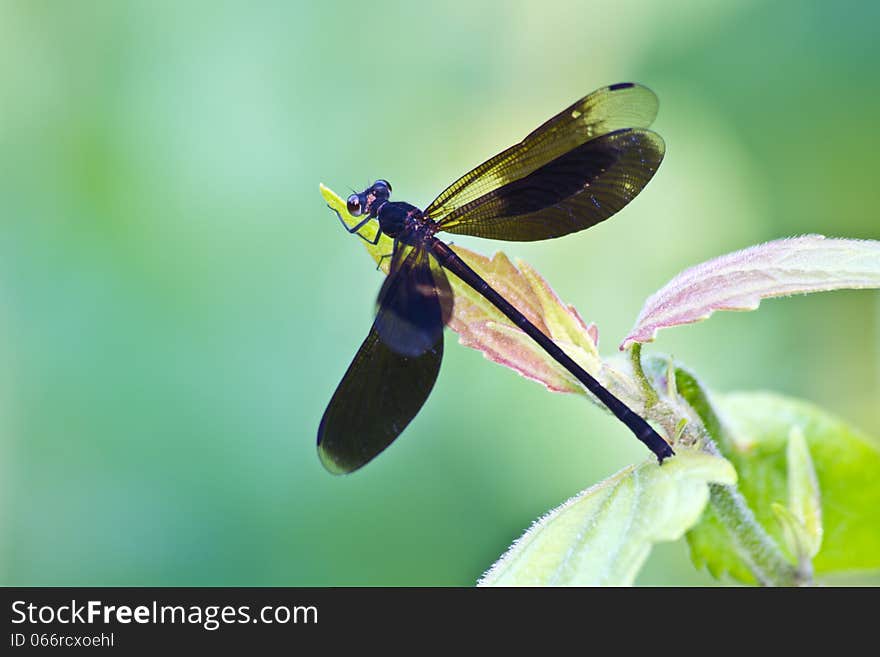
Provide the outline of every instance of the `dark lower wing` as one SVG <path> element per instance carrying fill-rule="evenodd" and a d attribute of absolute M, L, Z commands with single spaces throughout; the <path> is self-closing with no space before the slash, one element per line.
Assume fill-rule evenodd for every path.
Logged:
<path fill-rule="evenodd" d="M 377 302 L 378 306 L 374 326 L 381 340 L 393 350 L 408 356 L 418 356 L 433 347 L 442 337 L 442 332 L 452 313 L 453 296 L 447 277 L 438 262 L 425 248 L 409 246 L 399 243 L 387 277 L 380 291 Z"/>
<path fill-rule="evenodd" d="M 507 183 L 452 211 L 439 222 L 441 229 L 449 232 L 502 240 L 533 241 L 557 237 L 588 228 L 610 217 L 630 202 L 651 179 L 662 161 L 665 149 L 662 139 L 655 133 L 641 129 L 622 129 L 591 140 L 563 154 L 523 177 Z"/>
<path fill-rule="evenodd" d="M 442 333 L 435 345 L 417 357 L 404 356 L 384 344 L 374 326 L 361 346 L 334 394 L 323 416 L 318 431 L 318 453 L 323 466 L 333 474 L 352 473 L 374 458 L 396 439 L 422 407 L 434 384 L 441 364 L 443 348 Z"/>

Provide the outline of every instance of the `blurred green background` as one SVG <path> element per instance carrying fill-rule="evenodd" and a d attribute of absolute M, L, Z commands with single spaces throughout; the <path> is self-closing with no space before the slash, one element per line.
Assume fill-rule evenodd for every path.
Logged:
<path fill-rule="evenodd" d="M 447 356 L 434 394 L 402 438 L 378 460 L 351 477 L 331 477 L 319 466 L 313 441 L 327 402 L 368 328 L 381 279 L 357 239 L 345 234 L 317 191 L 322 181 L 343 194 L 383 176 L 394 184 L 395 197 L 424 206 L 454 178 L 518 139 L 578 97 L 604 84 L 635 79 L 655 89 L 662 101 L 656 128 L 667 141 L 667 159 L 643 195 L 611 221 L 581 234 L 536 245 L 455 239 L 487 254 L 500 248 L 535 265 L 561 296 L 601 329 L 603 352 L 612 354 L 648 295 L 685 266 L 764 240 L 808 232 L 879 239 L 880 55 L 878 2 L 505 2 L 405 3 L 1 2 L 0 14 L 0 571 L 5 585 L 470 585 L 537 515 L 647 453 L 614 419 L 578 398 L 553 394 L 447 339 Z M 723 313 L 702 324 L 665 331 L 647 353 L 670 352 L 694 368 L 714 390 L 769 389 L 814 401 L 872 434 L 880 434 L 880 305 L 877 292 L 851 291 L 765 302 L 758 313 Z M 654 550 L 640 584 L 707 584 L 714 580 L 692 568 L 683 541 Z"/>

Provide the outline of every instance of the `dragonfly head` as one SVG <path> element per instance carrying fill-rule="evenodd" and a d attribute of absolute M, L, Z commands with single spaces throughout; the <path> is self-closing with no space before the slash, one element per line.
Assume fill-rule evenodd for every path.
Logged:
<path fill-rule="evenodd" d="M 385 202 L 389 200 L 391 193 L 391 185 L 386 180 L 380 179 L 375 182 L 368 188 L 362 192 L 350 195 L 347 200 L 347 209 L 350 214 L 356 217 L 365 214 L 375 218 L 379 209 Z"/>

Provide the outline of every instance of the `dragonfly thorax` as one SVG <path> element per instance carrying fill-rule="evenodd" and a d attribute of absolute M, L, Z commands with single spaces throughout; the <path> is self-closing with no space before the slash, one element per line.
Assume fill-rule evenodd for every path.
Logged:
<path fill-rule="evenodd" d="M 406 202 L 395 202 L 387 201 L 379 207 L 377 216 L 380 224 L 381 231 L 390 237 L 395 238 L 405 232 L 411 232 L 424 223 L 423 215 L 420 209 Z"/>

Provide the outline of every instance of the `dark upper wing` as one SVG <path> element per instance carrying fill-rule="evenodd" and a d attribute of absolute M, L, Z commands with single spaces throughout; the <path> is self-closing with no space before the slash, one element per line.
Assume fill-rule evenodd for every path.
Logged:
<path fill-rule="evenodd" d="M 442 337 L 443 328 L 450 318 L 453 305 L 453 295 L 446 276 L 436 259 L 425 248 L 408 246 L 399 242 L 388 274 L 378 295 L 378 308 L 374 326 L 381 340 L 392 349 L 406 356 L 418 356 L 434 346 Z"/>
<path fill-rule="evenodd" d="M 612 216 L 632 200 L 652 178 L 663 158 L 664 144 L 658 134 L 645 130 L 625 129 L 598 137 L 568 152 L 526 176 L 492 191 L 447 215 L 440 223 L 441 229 L 452 233 L 515 241 L 533 241 L 557 237 L 588 228 Z"/>
<path fill-rule="evenodd" d="M 522 141 L 479 166 L 448 187 L 424 212 L 450 232 L 514 240 L 535 240 L 558 236 L 593 225 L 613 214 L 635 196 L 653 176 L 665 151 L 662 139 L 654 133 L 640 129 L 649 125 L 656 115 L 658 101 L 650 89 L 634 84 L 619 84 L 600 89 L 570 106 L 535 130 Z M 508 221 L 504 231 L 494 224 L 497 219 L 528 215 L 565 204 L 565 200 L 588 191 L 586 200 L 594 208 L 588 217 L 573 221 L 572 213 L 585 211 L 582 203 L 559 208 L 553 216 L 537 221 L 530 217 L 531 229 L 515 229 Z M 569 219 L 567 225 L 557 226 L 553 221 L 562 217 Z"/>
<path fill-rule="evenodd" d="M 322 463 L 329 472 L 336 474 L 348 473 L 360 468 L 375 457 L 394 441 L 418 412 L 431 391 L 439 372 L 443 349 L 442 335 L 435 345 L 417 357 L 407 357 L 396 352 L 383 343 L 374 326 L 360 348 L 335 392 L 323 416 L 318 431 L 318 453 Z"/>

